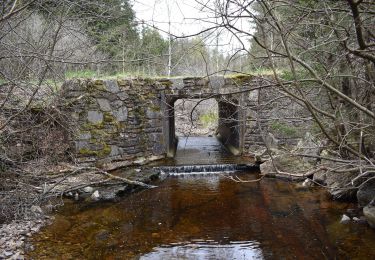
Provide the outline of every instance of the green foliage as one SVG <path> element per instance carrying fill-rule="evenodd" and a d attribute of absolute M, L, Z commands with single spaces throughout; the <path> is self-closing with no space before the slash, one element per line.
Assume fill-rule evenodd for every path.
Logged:
<path fill-rule="evenodd" d="M 203 125 L 206 128 L 213 124 L 217 123 L 218 119 L 218 114 L 214 112 L 210 112 L 200 115 L 199 120 Z"/>
<path fill-rule="evenodd" d="M 297 131 L 295 127 L 282 122 L 276 121 L 274 121 L 270 126 L 272 130 L 277 132 L 280 134 L 285 135 L 291 137 L 291 136 L 295 136 L 297 133 Z"/>
<path fill-rule="evenodd" d="M 284 70 L 282 71 L 281 72 L 280 77 L 285 80 L 290 81 L 291 81 L 295 80 L 293 73 L 289 70 Z M 305 79 L 309 77 L 308 73 L 305 71 L 300 70 L 296 71 L 296 79 L 298 80 Z"/>
<path fill-rule="evenodd" d="M 8 81 L 4 79 L 0 78 L 0 85 L 3 84 L 8 83 Z"/>
<path fill-rule="evenodd" d="M 128 0 L 104 0 L 106 1 L 101 1 L 99 5 L 93 5 L 91 13 L 101 14 L 98 17 L 91 20 L 87 23 L 87 28 L 88 34 L 92 37 L 98 48 L 100 50 L 108 54 L 113 57 L 122 53 L 125 45 L 127 46 L 138 40 L 138 36 L 136 28 L 135 16 Z"/>
<path fill-rule="evenodd" d="M 136 27 L 135 15 L 129 0 L 66 0 L 62 1 L 50 0 L 45 1 L 36 1 L 30 4 L 30 9 L 34 9 L 48 20 L 54 21 L 59 17 L 69 18 L 73 21 L 78 21 L 84 28 L 90 39 L 96 46 L 98 50 L 106 54 L 112 59 L 122 52 L 125 46 L 136 45 L 132 43 L 139 41 L 138 33 Z"/>
<path fill-rule="evenodd" d="M 142 43 L 142 48 L 144 52 L 145 50 L 147 54 L 156 55 L 161 55 L 167 51 L 168 49 L 168 44 L 167 40 L 163 39 L 159 32 L 157 30 L 148 28 L 143 28 L 141 35 L 142 37 L 141 41 Z"/>

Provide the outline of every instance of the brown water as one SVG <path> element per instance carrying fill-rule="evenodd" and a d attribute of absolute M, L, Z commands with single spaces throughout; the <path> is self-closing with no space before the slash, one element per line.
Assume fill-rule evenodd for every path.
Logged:
<path fill-rule="evenodd" d="M 375 232 L 366 225 L 357 223 L 340 224 L 341 215 L 356 206 L 354 204 L 333 202 L 326 196 L 325 190 L 317 188 L 309 190 L 304 190 L 291 183 L 273 179 L 264 179 L 260 182 L 252 183 L 236 183 L 220 175 L 170 178 L 156 183 L 157 188 L 128 195 L 116 203 L 104 203 L 93 205 L 69 202 L 57 213 L 54 223 L 32 238 L 35 250 L 29 254 L 29 258 L 40 259 L 375 259 Z M 240 173 L 242 179 L 257 179 L 257 173 Z"/>
<path fill-rule="evenodd" d="M 32 238 L 36 250 L 30 253 L 29 257 L 36 259 L 336 259 L 375 259 L 375 232 L 365 224 L 355 223 L 341 224 L 340 220 L 343 214 L 356 207 L 354 204 L 333 202 L 328 198 L 324 189 L 303 190 L 293 183 L 272 179 L 264 179 L 260 182 L 250 183 L 237 183 L 220 174 L 213 175 L 186 175 L 178 177 L 172 177 L 156 182 L 157 188 L 128 195 L 116 203 L 85 204 L 66 201 L 66 205 L 57 213 L 54 223 Z M 215 138 L 203 137 L 180 138 L 175 158 L 163 163 L 172 165 L 221 164 L 246 163 L 246 158 L 236 157 L 230 154 Z M 244 172 L 237 175 L 244 179 L 256 179 L 259 175 L 255 172 Z"/>

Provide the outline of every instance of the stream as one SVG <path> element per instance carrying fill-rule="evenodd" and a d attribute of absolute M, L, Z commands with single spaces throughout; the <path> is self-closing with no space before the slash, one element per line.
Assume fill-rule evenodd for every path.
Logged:
<path fill-rule="evenodd" d="M 37 259 L 375 259 L 375 231 L 364 223 L 358 222 L 340 223 L 343 214 L 358 216 L 357 205 L 353 203 L 337 202 L 331 200 L 323 188 L 305 188 L 295 183 L 276 179 L 264 178 L 261 182 L 236 183 L 228 177 L 236 175 L 242 180 L 254 180 L 260 177 L 257 171 L 243 171 L 245 172 L 214 174 L 189 174 L 169 177 L 152 183 L 158 187 L 126 195 L 117 202 L 103 203 L 85 203 L 66 200 L 64 206 L 57 211 L 54 222 L 30 239 L 35 249 L 28 253 L 28 258 Z"/>

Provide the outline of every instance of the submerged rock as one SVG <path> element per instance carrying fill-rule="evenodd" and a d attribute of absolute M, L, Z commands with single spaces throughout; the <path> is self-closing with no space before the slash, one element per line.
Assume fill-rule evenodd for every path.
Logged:
<path fill-rule="evenodd" d="M 95 237 L 96 241 L 97 242 L 102 242 L 103 240 L 107 240 L 109 238 L 110 234 L 111 233 L 107 230 L 104 229 L 100 230 L 96 233 Z"/>
<path fill-rule="evenodd" d="M 273 160 L 267 161 L 260 165 L 260 169 L 262 174 L 270 176 L 273 176 L 293 179 L 304 180 L 307 178 L 303 175 L 307 172 L 313 167 L 311 164 L 303 160 L 299 157 L 286 154 L 281 155 L 273 156 Z M 280 174 L 276 172 L 275 166 L 280 173 Z"/>

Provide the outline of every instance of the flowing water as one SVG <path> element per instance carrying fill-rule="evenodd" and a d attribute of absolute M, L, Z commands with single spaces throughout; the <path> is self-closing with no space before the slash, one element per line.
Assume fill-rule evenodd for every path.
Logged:
<path fill-rule="evenodd" d="M 177 149 L 176 154 L 172 162 L 173 165 L 189 165 L 196 164 L 194 165 L 207 164 L 230 164 L 243 163 L 250 159 L 242 157 L 233 155 L 228 151 L 225 148 L 215 137 L 179 137 L 178 145 Z"/>
<path fill-rule="evenodd" d="M 340 223 L 342 214 L 356 214 L 356 204 L 331 201 L 324 189 L 316 188 L 305 189 L 291 182 L 265 178 L 259 182 L 239 183 L 228 178 L 237 176 L 242 180 L 254 180 L 259 177 L 257 172 L 246 171 L 237 173 L 202 175 L 189 174 L 169 177 L 153 183 L 159 187 L 127 195 L 117 202 L 90 204 L 69 201 L 57 212 L 53 223 L 30 239 L 36 249 L 28 254 L 28 258 L 39 259 L 375 259 L 375 231 L 365 224 L 352 221 L 346 224 Z"/>

